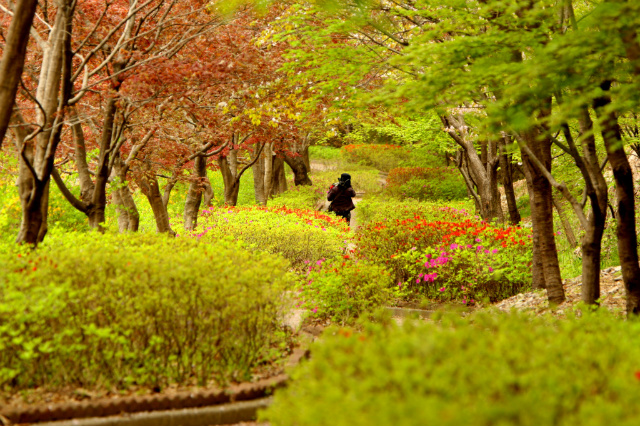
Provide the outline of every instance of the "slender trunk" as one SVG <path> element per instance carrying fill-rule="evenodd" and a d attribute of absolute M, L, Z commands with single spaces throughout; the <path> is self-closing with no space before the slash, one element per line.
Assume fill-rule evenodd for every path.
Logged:
<path fill-rule="evenodd" d="M 120 153 L 116 151 L 114 161 L 114 170 L 116 178 L 111 183 L 113 189 L 112 193 L 113 199 L 118 215 L 119 232 L 123 232 L 128 231 L 137 232 L 139 227 L 139 214 L 137 207 L 133 198 L 126 179 L 128 168 L 122 161 L 120 157 Z"/>
<path fill-rule="evenodd" d="M 502 183 L 504 188 L 509 214 L 509 220 L 511 224 L 516 225 L 520 223 L 521 217 L 517 207 L 517 202 L 513 185 L 513 169 L 511 161 L 506 152 L 506 142 L 504 139 L 500 139 L 498 143 L 499 149 L 499 161 L 502 172 Z"/>
<path fill-rule="evenodd" d="M 263 205 L 266 204 L 265 185 L 265 163 L 263 158 L 259 158 L 254 163 L 252 167 L 253 173 L 254 185 L 255 199 L 256 203 Z M 264 157 L 264 154 L 261 155 Z"/>
<path fill-rule="evenodd" d="M 541 244 L 538 233 L 534 232 L 532 234 L 532 288 L 537 289 L 545 289 L 546 287 L 544 275 L 544 269 L 541 250 Z M 532 210 L 533 210 L 535 196 L 526 168 L 525 171 L 525 181 L 526 181 L 529 198 L 529 202 Z"/>
<path fill-rule="evenodd" d="M 602 242 L 606 221 L 606 211 L 608 203 L 608 187 L 602 172 L 597 154 L 595 137 L 593 133 L 593 124 L 588 109 L 584 107 L 579 122 L 584 160 L 579 164 L 585 180 L 590 183 L 586 186 L 590 202 L 591 211 L 587 219 L 587 224 L 582 241 L 582 301 L 588 304 L 596 304 L 600 296 L 600 266 Z M 565 132 L 570 131 L 566 125 Z"/>
<path fill-rule="evenodd" d="M 147 198 L 152 208 L 157 228 L 157 232 L 162 233 L 167 233 L 173 236 L 177 235 L 170 227 L 169 217 L 167 209 L 163 202 L 162 195 L 159 188 L 159 184 L 156 176 L 151 169 L 150 165 L 145 160 L 144 165 L 144 173 L 140 180 L 140 187 L 143 193 Z"/>
<path fill-rule="evenodd" d="M 87 157 L 84 132 L 75 106 L 69 109 L 74 142 L 74 157 L 80 183 L 81 192 L 80 195 L 80 200 L 86 203 L 90 203 L 94 192 L 95 186 L 91 177 L 87 161 Z"/>
<path fill-rule="evenodd" d="M 185 230 L 194 230 L 197 226 L 197 219 L 204 189 L 203 185 L 203 181 L 206 177 L 207 170 L 206 167 L 206 158 L 202 156 L 197 156 L 194 161 L 194 179 L 191 181 L 186 198 L 184 214 L 184 226 Z"/>
<path fill-rule="evenodd" d="M 565 236 L 568 242 L 571 247 L 577 247 L 577 240 L 573 231 L 572 227 L 567 218 L 566 213 L 560 202 L 553 196 L 552 201 L 554 206 L 557 212 L 561 222 Z"/>
<path fill-rule="evenodd" d="M 268 200 L 271 196 L 272 192 L 273 176 L 273 158 L 272 143 L 266 143 L 264 149 L 265 153 L 264 162 L 264 190 L 265 196 L 264 205 L 266 205 Z"/>
<path fill-rule="evenodd" d="M 109 152 L 112 142 L 114 124 L 114 120 L 116 112 L 116 96 L 111 96 L 108 101 L 106 107 L 100 146 L 100 154 L 97 168 L 96 169 L 96 178 L 89 215 L 89 223 L 92 228 L 96 228 L 102 231 L 102 225 L 105 221 L 105 212 L 107 200 L 106 193 L 106 188 L 110 174 L 109 163 Z"/>
<path fill-rule="evenodd" d="M 607 151 L 608 158 L 611 165 L 616 186 L 616 211 L 618 250 L 620 259 L 623 279 L 627 294 L 627 315 L 640 315 L 640 268 L 638 263 L 637 240 L 635 217 L 634 183 L 631 168 L 623 147 L 621 133 L 616 115 L 612 112 L 608 112 L 604 109 L 611 103 L 609 96 L 604 96 L 594 101 L 594 106 L 601 122 L 601 132 Z M 610 87 L 610 82 L 604 82 L 602 88 L 607 92 Z"/>
<path fill-rule="evenodd" d="M 0 60 L 0 148 L 1 148 L 12 113 L 18 86 L 22 75 L 30 31 L 38 2 L 37 0 L 19 0 L 16 3 L 12 20 L 6 35 L 6 41 L 3 47 L 2 57 Z"/>
<path fill-rule="evenodd" d="M 534 263 L 534 269 L 542 266 L 544 283 L 550 304 L 561 304 L 565 298 L 560 272 L 554 235 L 553 218 L 552 188 L 550 183 L 523 151 L 522 157 L 525 168 L 525 172 L 530 190 L 530 197 L 534 238 L 534 254 L 538 256 Z M 526 134 L 524 138 L 532 151 L 548 170 L 551 171 L 551 144 L 547 137 L 542 140 L 540 133 L 531 131 Z M 539 288 L 543 285 L 535 280 L 540 280 L 539 271 L 534 271 L 534 288 Z"/>
<path fill-rule="evenodd" d="M 236 178 L 235 174 L 233 173 L 228 160 L 226 156 L 221 155 L 218 159 L 219 168 L 223 178 L 224 188 L 224 200 L 225 204 L 233 206 L 237 204 L 238 195 L 239 191 L 239 182 Z"/>

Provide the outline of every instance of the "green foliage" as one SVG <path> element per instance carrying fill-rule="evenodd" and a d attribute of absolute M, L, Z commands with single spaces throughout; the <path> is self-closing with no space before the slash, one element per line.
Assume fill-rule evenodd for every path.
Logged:
<path fill-rule="evenodd" d="M 305 261 L 315 261 L 322 258 L 330 258 L 343 252 L 348 240 L 346 224 L 334 216 L 311 210 L 295 209 L 284 207 L 242 207 L 234 208 L 230 207 L 210 208 L 203 211 L 199 223 L 198 230 L 193 234 L 205 241 L 214 242 L 221 238 L 230 237 L 249 244 L 251 249 L 262 252 L 277 253 L 288 259 L 294 268 L 302 268 Z"/>
<path fill-rule="evenodd" d="M 405 148 L 395 145 L 382 145 L 364 144 L 356 145 L 352 144 L 343 146 L 341 149 L 343 157 L 350 162 L 370 166 L 382 171 L 388 171 L 399 166 L 404 159 L 407 158 L 409 151 Z"/>
<path fill-rule="evenodd" d="M 0 151 L 0 235 L 2 235 L 1 241 L 11 242 L 18 233 L 20 225 L 21 211 L 20 199 L 15 185 L 17 177 L 17 162 L 14 156 L 4 151 Z"/>
<path fill-rule="evenodd" d="M 498 301 L 528 289 L 530 284 L 531 246 L 530 231 L 514 227 L 502 228 L 490 225 L 471 216 L 466 208 L 456 209 L 443 204 L 416 203 L 409 207 L 401 207 L 397 204 L 377 201 L 360 203 L 366 215 L 372 204 L 384 211 L 361 225 L 356 235 L 358 257 L 388 268 L 399 288 L 401 296 L 415 297 L 422 295 L 441 301 L 460 301 L 464 303 L 473 303 L 478 300 Z"/>
<path fill-rule="evenodd" d="M 273 405 L 261 416 L 273 426 L 305 425 L 310 426 L 379 426 L 398 425 L 485 426 L 494 425 L 561 426 L 634 425 L 640 422 L 640 407 L 634 402 L 640 373 L 636 359 L 640 354 L 640 322 L 622 321 L 604 311 L 593 313 L 583 310 L 583 316 L 564 320 L 515 314 L 481 313 L 465 319 L 452 315 L 435 322 L 405 322 L 405 327 L 368 325 L 362 334 L 349 329 L 330 329 L 312 346 L 310 361 L 301 364 L 292 374 L 292 384 L 276 394 Z"/>
<path fill-rule="evenodd" d="M 231 380 L 247 380 L 258 365 L 281 356 L 285 337 L 279 330 L 278 319 L 286 305 L 283 295 L 292 281 L 285 271 L 287 263 L 279 257 L 247 251 L 239 244 L 223 240 L 202 244 L 191 238 L 170 239 L 154 234 L 114 235 L 93 233 L 77 234 L 68 233 L 62 238 L 50 238 L 32 253 L 18 248 L 0 255 L 0 385 L 12 390 L 40 387 L 55 388 L 71 386 L 126 389 L 129 385 L 165 386 L 171 384 L 205 384 L 214 379 L 221 383 Z"/>
<path fill-rule="evenodd" d="M 309 156 L 311 160 L 333 160 L 337 161 L 342 159 L 342 155 L 340 149 L 331 147 L 325 146 L 314 145 L 309 147 Z"/>
<path fill-rule="evenodd" d="M 341 257 L 327 260 L 321 259 L 309 265 L 305 274 L 300 276 L 300 282 L 298 291 L 299 305 L 311 311 L 316 318 L 329 319 L 336 323 L 349 324 L 366 313 L 370 313 L 389 302 L 392 294 L 391 287 L 394 280 L 386 269 L 370 262 L 354 260 L 351 256 L 346 255 Z"/>
<path fill-rule="evenodd" d="M 461 200 L 467 198 L 467 192 L 465 184 L 457 169 L 444 167 L 436 168 L 409 167 L 391 169 L 387 178 L 387 186 L 385 192 L 392 196 L 400 199 L 411 198 L 419 200 L 435 201 L 438 200 Z"/>

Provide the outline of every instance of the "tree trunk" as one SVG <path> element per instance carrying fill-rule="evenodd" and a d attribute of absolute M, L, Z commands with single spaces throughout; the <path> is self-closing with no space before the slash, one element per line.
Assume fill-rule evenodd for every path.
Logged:
<path fill-rule="evenodd" d="M 159 188 L 159 184 L 156 176 L 151 169 L 150 165 L 145 160 L 144 165 L 144 173 L 140 180 L 140 187 L 143 193 L 148 199 L 153 211 L 157 227 L 157 232 L 162 233 L 167 233 L 173 236 L 177 235 L 170 227 L 169 217 L 167 209 L 163 202 L 162 195 Z"/>
<path fill-rule="evenodd" d="M 22 75 L 30 31 L 38 2 L 37 0 L 18 0 L 15 7 L 13 17 L 6 36 L 6 41 L 3 47 L 3 53 L 0 62 L 0 149 L 10 121 L 18 86 Z"/>
<path fill-rule="evenodd" d="M 305 163 L 304 158 L 301 154 L 297 156 L 285 156 L 284 160 L 291 168 L 294 174 L 294 183 L 296 186 L 301 185 L 312 185 L 312 182 L 308 175 L 309 169 Z M 308 154 L 308 147 L 307 152 Z"/>
<path fill-rule="evenodd" d="M 84 132 L 80 123 L 80 119 L 75 106 L 70 108 L 69 107 L 71 125 L 73 133 L 74 147 L 74 157 L 80 183 L 81 192 L 80 195 L 80 200 L 86 203 L 91 203 L 95 187 L 88 167 Z"/>
<path fill-rule="evenodd" d="M 67 100 L 66 94 L 70 92 L 68 77 L 70 72 L 69 63 L 64 61 L 69 58 L 72 22 L 73 9 L 71 1 L 65 0 L 59 3 L 54 23 L 50 35 L 51 42 L 43 57 L 36 95 L 40 108 L 36 109 L 36 121 L 43 124 L 42 130 L 37 136 L 33 145 L 25 146 L 25 138 L 16 131 L 17 149 L 20 160 L 21 173 L 19 186 L 21 202 L 23 210 L 21 227 L 17 239 L 18 243 L 36 244 L 42 241 L 47 231 L 48 195 L 50 178 L 54 168 L 55 153 L 60 140 L 60 136 Z M 31 150 L 30 154 L 26 156 L 26 150 Z M 24 158 L 20 153 L 25 152 Z"/>
<path fill-rule="evenodd" d="M 287 185 L 285 171 L 285 164 L 284 159 L 273 155 L 273 175 L 272 173 L 273 179 L 271 186 L 272 190 L 271 193 L 271 197 L 282 193 L 287 190 Z"/>
<path fill-rule="evenodd" d="M 267 142 L 264 149 L 265 153 L 264 160 L 264 191 L 265 197 L 264 204 L 266 207 L 268 199 L 271 197 L 272 192 L 273 178 L 273 158 L 272 143 Z"/>
<path fill-rule="evenodd" d="M 564 209 L 559 201 L 554 197 L 552 197 L 552 201 L 560 219 L 564 232 L 566 238 L 568 242 L 571 247 L 577 247 L 577 241 L 571 225 L 568 220 L 565 213 Z"/>
<path fill-rule="evenodd" d="M 516 225 L 520 223 L 521 217 L 517 207 L 517 202 L 513 185 L 513 167 L 510 159 L 506 152 L 506 142 L 503 137 L 498 141 L 499 153 L 499 162 L 502 173 L 502 183 L 504 188 L 509 214 L 509 220 L 512 225 Z"/>
<path fill-rule="evenodd" d="M 208 207 L 213 205 L 212 201 L 214 198 L 214 192 L 208 176 L 205 177 L 204 190 L 204 197 L 203 201 L 204 205 Z"/>
<path fill-rule="evenodd" d="M 191 181 L 186 198 L 184 214 L 184 226 L 185 230 L 194 230 L 197 226 L 197 218 L 202 199 L 204 188 L 203 182 L 207 175 L 206 163 L 207 159 L 202 156 L 197 156 L 194 161 L 194 179 Z"/>
<path fill-rule="evenodd" d="M 541 244 L 538 233 L 532 232 L 532 289 L 545 289 L 546 285 L 544 275 L 544 269 L 541 251 Z M 526 168 L 525 170 L 525 179 L 527 186 L 530 206 L 532 207 L 534 202 L 535 196 L 530 180 L 527 175 Z"/>
<path fill-rule="evenodd" d="M 114 120 L 116 112 L 116 96 L 111 96 L 108 100 L 104 115 L 104 120 L 101 138 L 98 165 L 96 169 L 96 179 L 92 198 L 91 207 L 89 210 L 89 224 L 92 228 L 96 228 L 103 232 L 102 224 L 105 222 L 105 212 L 107 200 L 106 193 L 106 188 L 110 174 L 109 161 L 109 154 L 112 143 L 114 124 Z"/>
<path fill-rule="evenodd" d="M 618 248 L 623 278 L 627 295 L 627 315 L 640 315 L 640 268 L 638 263 L 637 240 L 635 217 L 634 183 L 631 168 L 623 147 L 621 133 L 616 114 L 603 109 L 611 103 L 609 96 L 604 96 L 594 101 L 594 106 L 601 122 L 601 132 L 607 151 L 608 158 L 611 165 L 616 186 L 616 212 Z M 611 82 L 605 82 L 601 87 L 607 92 L 610 88 Z"/>
<path fill-rule="evenodd" d="M 233 172 L 232 168 L 229 163 L 227 156 L 219 155 L 218 162 L 219 168 L 223 178 L 224 188 L 224 200 L 225 204 L 232 206 L 237 205 L 237 202 L 239 190 L 239 182 L 236 178 L 236 174 Z"/>
<path fill-rule="evenodd" d="M 254 186 L 255 198 L 256 203 L 263 205 L 267 204 L 266 203 L 265 184 L 265 163 L 264 158 L 259 158 L 254 163 L 252 167 L 253 173 Z M 260 157 L 264 157 L 263 153 Z"/>
<path fill-rule="evenodd" d="M 296 186 L 301 185 L 312 185 L 312 182 L 308 175 L 311 169 L 310 167 L 309 154 L 309 135 L 308 135 L 300 140 L 297 139 L 290 149 L 290 153 L 284 157 L 284 161 L 290 166 L 294 174 L 294 183 Z"/>
<path fill-rule="evenodd" d="M 536 258 L 534 264 L 534 268 L 542 267 L 544 284 L 535 281 L 540 279 L 539 271 L 534 271 L 534 288 L 540 288 L 543 284 L 547 291 L 548 299 L 551 304 L 559 304 L 565 301 L 565 297 L 560 272 L 554 235 L 552 192 L 551 184 L 538 168 L 534 165 L 530 158 L 523 152 L 522 157 L 530 194 L 534 240 L 534 254 Z M 542 139 L 538 131 L 529 131 L 523 138 L 533 153 L 550 172 L 551 168 L 551 144 L 548 138 Z"/>
<path fill-rule="evenodd" d="M 112 193 L 113 199 L 118 215 L 119 232 L 131 231 L 132 232 L 137 232 L 139 227 L 139 213 L 126 180 L 128 168 L 122 161 L 120 157 L 120 152 L 114 153 L 114 170 L 116 178 L 110 183 L 114 188 Z"/>

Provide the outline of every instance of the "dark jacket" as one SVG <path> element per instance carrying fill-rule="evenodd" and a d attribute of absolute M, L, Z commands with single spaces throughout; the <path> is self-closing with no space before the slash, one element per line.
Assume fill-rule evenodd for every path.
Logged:
<path fill-rule="evenodd" d="M 329 189 L 327 200 L 332 202 L 329 208 L 330 211 L 339 212 L 346 211 L 350 211 L 356 208 L 353 203 L 352 198 L 356 196 L 355 190 L 351 186 L 347 188 L 342 188 L 338 185 L 334 185 Z"/>

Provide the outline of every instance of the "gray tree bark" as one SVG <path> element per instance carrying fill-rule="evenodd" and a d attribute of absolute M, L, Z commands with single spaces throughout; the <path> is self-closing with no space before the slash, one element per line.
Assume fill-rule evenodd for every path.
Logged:
<path fill-rule="evenodd" d="M 14 11 L 12 20 L 7 33 L 2 56 L 0 60 L 0 149 L 10 121 L 18 86 L 22 75 L 30 31 L 38 2 L 37 0 L 17 0 Z"/>
<path fill-rule="evenodd" d="M 194 161 L 194 175 L 189 187 L 186 198 L 184 214 L 184 226 L 185 230 L 194 230 L 197 226 L 197 219 L 199 210 L 202 200 L 203 193 L 205 189 L 204 184 L 207 175 L 206 162 L 206 158 L 202 156 L 197 156 Z"/>

